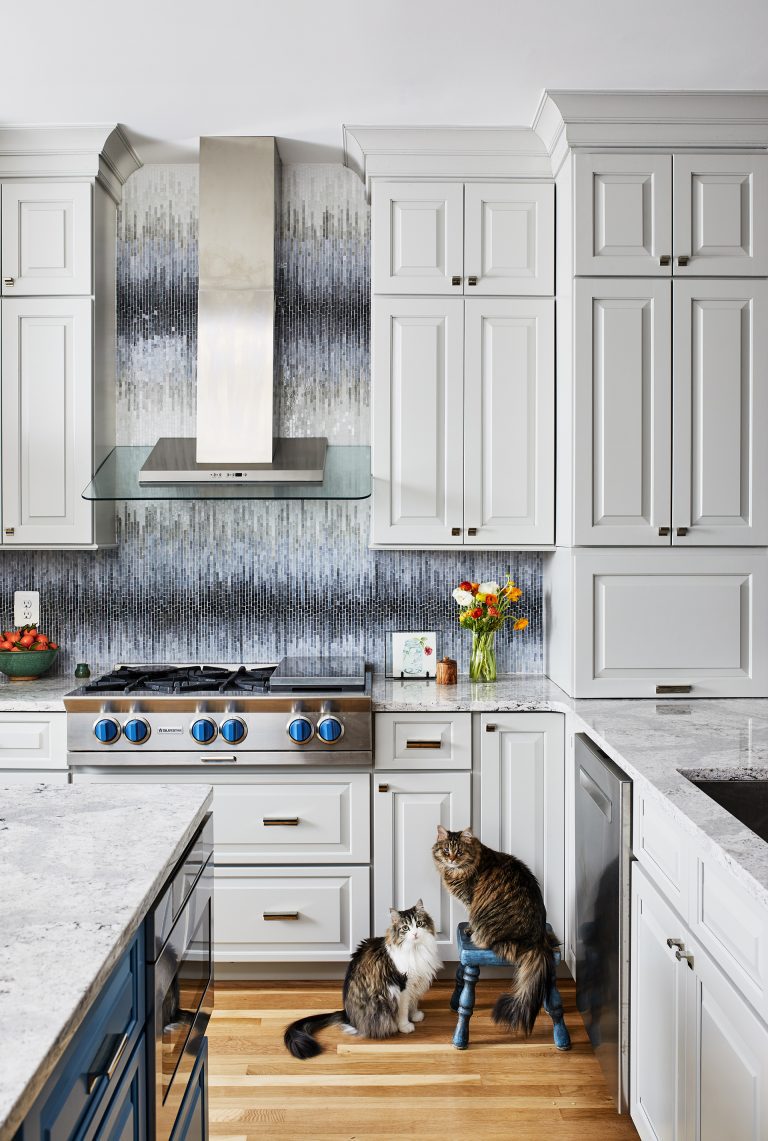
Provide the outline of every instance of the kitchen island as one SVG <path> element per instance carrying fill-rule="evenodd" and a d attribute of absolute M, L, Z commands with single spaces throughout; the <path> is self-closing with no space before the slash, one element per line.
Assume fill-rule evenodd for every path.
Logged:
<path fill-rule="evenodd" d="M 209 809 L 212 791 L 205 785 L 84 787 L 53 786 L 0 788 L 0 1052 L 0 1141 L 13 1137 L 97 999 Z"/>

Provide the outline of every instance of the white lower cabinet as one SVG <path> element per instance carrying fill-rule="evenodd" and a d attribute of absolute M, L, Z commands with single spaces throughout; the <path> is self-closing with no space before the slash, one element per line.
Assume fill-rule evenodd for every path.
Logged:
<path fill-rule="evenodd" d="M 768 1135 L 768 1029 L 691 934 L 687 926 L 666 903 L 638 863 L 633 864 L 631 1035 L 631 1115 L 643 1141 L 723 1141 L 763 1141 Z"/>
<path fill-rule="evenodd" d="M 57 772 L 68 779 L 66 747 L 66 715 L 64 711 L 38 712 L 12 712 L 0 714 L 0 779 L 5 779 L 10 769 L 37 776 L 43 772 Z"/>
<path fill-rule="evenodd" d="M 402 773 L 385 771 L 374 776 L 374 896 L 373 927 L 374 933 L 382 933 L 390 923 L 389 908 L 412 907 L 420 897 L 435 923 L 438 945 L 445 960 L 454 958 L 455 933 L 458 922 L 466 918 L 465 910 L 443 887 L 430 854 L 437 837 L 437 825 L 441 824 L 449 830 L 460 830 L 471 825 L 471 774 L 467 772 L 414 772 Z"/>
<path fill-rule="evenodd" d="M 481 838 L 489 847 L 515 855 L 529 866 L 539 881 L 544 896 L 548 919 L 559 939 L 565 940 L 564 747 L 564 717 L 556 713 L 481 714 Z"/>

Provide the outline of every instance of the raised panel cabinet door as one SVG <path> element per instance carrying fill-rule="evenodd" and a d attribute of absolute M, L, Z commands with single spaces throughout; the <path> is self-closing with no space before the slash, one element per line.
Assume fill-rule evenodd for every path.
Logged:
<path fill-rule="evenodd" d="M 92 250 L 91 183 L 40 183 L 6 183 L 1 187 L 2 203 L 2 292 L 4 296 L 90 295 L 92 291 L 91 254 Z"/>
<path fill-rule="evenodd" d="M 694 953 L 694 975 L 690 992 L 694 1009 L 689 1016 L 689 1087 L 691 1091 L 688 1136 L 699 1141 L 721 1141 L 724 1137 L 743 1141 L 763 1141 L 768 1135 L 768 1030 L 706 953 L 688 946 Z"/>
<path fill-rule="evenodd" d="M 2 307 L 2 466 L 3 542 L 4 546 L 29 545 L 87 544 L 92 542 L 92 505 L 80 496 L 91 477 L 92 457 L 91 365 L 92 357 L 92 302 L 88 299 L 53 299 L 4 300 Z"/>
<path fill-rule="evenodd" d="M 582 280 L 575 282 L 574 377 L 574 535 L 577 546 L 633 545 L 668 546 L 671 510 L 671 344 L 670 281 Z"/>
<path fill-rule="evenodd" d="M 686 991 L 689 971 L 685 962 L 677 959 L 675 939 L 685 948 L 686 928 L 654 888 L 636 862 L 632 864 L 632 876 L 630 1070 L 630 1114 L 642 1141 L 683 1141 L 686 1137 Z"/>
<path fill-rule="evenodd" d="M 670 155 L 638 154 L 576 154 L 575 159 L 574 194 L 574 274 L 579 275 L 619 275 L 667 277 L 671 275 L 672 233 L 672 159 Z"/>
<path fill-rule="evenodd" d="M 476 299 L 465 302 L 464 457 L 464 499 L 465 543 L 488 546 L 545 545 L 554 543 L 555 412 L 554 403 L 554 301 L 539 299 Z"/>
<path fill-rule="evenodd" d="M 444 888 L 433 863 L 431 851 L 436 839 L 438 823 L 452 831 L 469 827 L 471 822 L 471 773 L 394 773 L 384 772 L 375 776 L 373 798 L 374 838 L 374 897 L 373 928 L 375 934 L 383 934 L 390 921 L 390 907 L 403 908 L 412 907 L 420 897 L 435 924 L 439 948 L 445 961 L 455 957 L 455 935 L 457 923 L 466 917 L 464 909 Z"/>
<path fill-rule="evenodd" d="M 481 840 L 490 847 L 516 856 L 532 869 L 541 886 L 549 921 L 559 939 L 565 942 L 565 895 L 564 862 L 565 801 L 564 718 L 561 714 L 512 713 L 508 714 L 482 714 L 481 719 Z"/>
<path fill-rule="evenodd" d="M 372 293 L 426 294 L 439 295 L 462 293 L 464 272 L 463 217 L 464 186 L 461 182 L 374 182 L 372 189 Z"/>
<path fill-rule="evenodd" d="M 684 546 L 767 545 L 768 541 L 768 392 L 765 381 L 768 364 L 768 282 L 746 279 L 673 282 L 674 346 L 673 389 L 673 544 Z"/>
<path fill-rule="evenodd" d="M 416 547 L 463 543 L 463 338 L 464 304 L 462 299 L 375 298 L 373 310 L 373 496 L 372 535 L 374 543 L 404 544 Z"/>
<path fill-rule="evenodd" d="M 675 276 L 764 276 L 768 274 L 768 156 L 761 154 L 728 155 L 708 154 L 676 154 L 673 159 L 674 179 L 674 258 L 673 271 Z"/>
<path fill-rule="evenodd" d="M 554 295 L 554 185 L 545 183 L 465 183 L 465 294 L 504 295 Z"/>

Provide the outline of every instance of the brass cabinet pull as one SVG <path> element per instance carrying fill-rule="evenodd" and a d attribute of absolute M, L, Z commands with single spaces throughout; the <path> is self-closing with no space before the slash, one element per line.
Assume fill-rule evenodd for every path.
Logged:
<path fill-rule="evenodd" d="M 387 784 L 378 784 L 378 793 L 385 793 L 389 792 L 390 786 Z"/>
<path fill-rule="evenodd" d="M 264 921 L 297 921 L 299 918 L 299 911 L 294 912 L 265 912 L 261 915 Z"/>
<path fill-rule="evenodd" d="M 667 685 L 663 684 L 656 684 L 656 695 L 671 694 L 687 694 L 691 693 L 693 687 L 689 684 L 683 684 L 677 685 L 671 684 Z"/>
<path fill-rule="evenodd" d="M 4 529 L 5 536 L 6 535 L 11 536 L 15 534 L 15 528 L 12 527 L 8 527 Z"/>
<path fill-rule="evenodd" d="M 457 527 L 452 527 L 451 530 L 451 535 L 454 536 L 459 536 L 461 533 L 461 528 Z"/>
<path fill-rule="evenodd" d="M 13 287 L 15 284 L 15 279 L 12 277 L 5 277 L 4 280 L 4 285 L 7 287 Z"/>
<path fill-rule="evenodd" d="M 688 527 L 676 527 L 676 535 L 680 537 L 685 537 L 688 533 Z"/>
<path fill-rule="evenodd" d="M 476 536 L 478 531 L 479 530 L 475 527 L 468 527 L 467 532 L 468 536 Z"/>
<path fill-rule="evenodd" d="M 457 275 L 453 275 L 450 283 L 454 286 L 459 286 L 462 282 L 461 276 Z"/>
<path fill-rule="evenodd" d="M 120 1040 L 116 1049 L 110 1061 L 105 1069 L 88 1073 L 86 1079 L 86 1085 L 87 1093 L 91 1094 L 103 1076 L 110 1080 L 113 1076 L 121 1059 L 129 1040 L 129 1034 L 125 1033 Z"/>
<path fill-rule="evenodd" d="M 659 263 L 661 267 L 669 266 L 671 262 L 671 257 L 668 253 L 659 257 Z"/>
<path fill-rule="evenodd" d="M 485 728 L 485 731 L 490 733 L 491 732 L 496 732 L 497 728 L 496 724 L 487 724 Z"/>
<path fill-rule="evenodd" d="M 688 266 L 689 262 L 689 255 L 681 255 L 677 258 L 679 267 L 684 267 Z"/>
<path fill-rule="evenodd" d="M 667 526 L 663 526 L 658 528 L 658 532 L 659 536 L 670 536 L 671 528 Z"/>
<path fill-rule="evenodd" d="M 293 818 L 263 818 L 262 822 L 264 827 L 281 826 L 298 826 L 299 822 L 298 816 Z"/>
<path fill-rule="evenodd" d="M 442 740 L 406 740 L 406 749 L 440 749 L 442 746 Z"/>
<path fill-rule="evenodd" d="M 478 276 L 472 275 L 467 277 L 467 284 L 470 286 L 477 286 L 478 282 Z"/>

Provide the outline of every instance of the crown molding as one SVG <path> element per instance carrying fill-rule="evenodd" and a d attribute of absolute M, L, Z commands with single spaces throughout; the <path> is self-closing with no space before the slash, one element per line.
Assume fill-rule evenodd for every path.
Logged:
<path fill-rule="evenodd" d="M 364 182 L 369 194 L 371 178 L 472 178 L 483 179 L 510 178 L 551 179 L 551 162 L 542 139 L 529 127 L 407 127 L 347 126 L 343 128 L 344 161 Z"/>
<path fill-rule="evenodd" d="M 123 185 L 129 176 L 143 164 L 118 124 L 98 124 L 85 126 L 67 127 L 48 125 L 0 125 L 0 177 L 10 178 L 21 177 L 91 178 L 99 182 L 119 204 Z"/>

